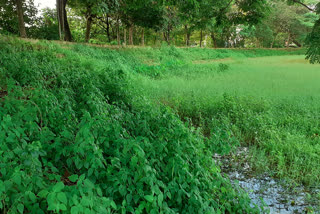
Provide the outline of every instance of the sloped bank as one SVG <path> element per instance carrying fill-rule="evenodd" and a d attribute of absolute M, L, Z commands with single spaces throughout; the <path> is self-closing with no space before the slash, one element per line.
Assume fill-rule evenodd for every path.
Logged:
<path fill-rule="evenodd" d="M 133 67 L 137 63 L 135 59 L 117 51 L 76 45 L 64 49 L 54 43 L 44 42 L 33 44 L 11 38 L 0 38 L 0 89 L 1 93 L 0 108 L 0 212 L 5 213 L 45 213 L 49 212 L 74 213 L 257 213 L 258 209 L 251 207 L 249 198 L 233 189 L 229 181 L 223 178 L 213 160 L 212 155 L 200 134 L 184 123 L 166 106 L 153 104 L 147 99 L 138 95 L 130 79 Z"/>

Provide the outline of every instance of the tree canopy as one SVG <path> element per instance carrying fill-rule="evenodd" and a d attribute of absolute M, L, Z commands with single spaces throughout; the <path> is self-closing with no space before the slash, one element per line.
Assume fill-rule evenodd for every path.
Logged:
<path fill-rule="evenodd" d="M 24 35 L 23 30 L 24 25 L 28 36 L 34 38 L 57 39 L 56 32 L 62 40 L 80 42 L 87 42 L 99 44 L 122 44 L 137 45 L 146 43 L 148 45 L 159 45 L 163 41 L 178 46 L 206 46 L 227 48 L 228 47 L 266 47 L 271 48 L 276 47 L 309 46 L 307 57 L 312 63 L 319 62 L 319 7 L 319 2 L 315 0 L 219 0 L 215 1 L 207 0 L 147 0 L 143 1 L 137 0 L 57 0 L 56 13 L 51 8 L 50 17 L 58 21 L 48 22 L 49 9 L 45 10 L 40 17 L 32 0 L 0 0 L 0 29 L 2 33 Z M 20 11 L 17 2 L 22 2 Z M 19 15 L 19 10 L 23 16 Z"/>

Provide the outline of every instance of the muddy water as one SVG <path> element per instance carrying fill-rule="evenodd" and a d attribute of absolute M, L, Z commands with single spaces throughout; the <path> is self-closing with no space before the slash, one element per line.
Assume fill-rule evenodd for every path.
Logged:
<path fill-rule="evenodd" d="M 279 213 L 283 214 L 300 213 L 320 213 L 319 207 L 319 201 L 316 200 L 314 196 L 320 193 L 320 189 L 312 188 L 307 188 L 303 186 L 298 186 L 267 176 L 268 175 L 252 176 L 254 174 L 248 163 L 244 162 L 240 163 L 234 160 L 240 156 L 245 158 L 248 156 L 249 152 L 248 148 L 240 148 L 235 154 L 226 156 L 215 155 L 214 158 L 220 166 L 222 171 L 231 181 L 235 188 L 241 188 L 247 192 L 252 202 L 252 206 L 265 207 L 260 211 L 263 213 Z"/>

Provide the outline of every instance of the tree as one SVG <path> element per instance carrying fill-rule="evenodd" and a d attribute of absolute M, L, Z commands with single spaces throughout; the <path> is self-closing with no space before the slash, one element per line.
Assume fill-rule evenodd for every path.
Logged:
<path fill-rule="evenodd" d="M 29 27 L 29 31 L 28 36 L 32 38 L 44 39 L 49 40 L 59 40 L 59 27 L 58 22 L 56 9 L 47 8 L 43 8 L 41 12 L 42 12 L 35 24 Z"/>
<path fill-rule="evenodd" d="M 315 24 L 312 31 L 309 35 L 307 39 L 308 44 L 309 48 L 307 52 L 307 56 L 306 58 L 312 63 L 320 63 L 320 17 Z M 318 3 L 315 10 L 318 15 L 320 15 L 320 3 Z"/>
<path fill-rule="evenodd" d="M 69 25 L 67 18 L 66 6 L 68 0 L 57 0 L 56 2 L 57 10 L 57 14 L 59 26 L 59 36 L 61 40 L 68 41 L 72 41 L 72 37 Z"/>
<path fill-rule="evenodd" d="M 294 43 L 300 47 L 304 44 L 304 41 L 308 33 L 310 33 L 314 24 L 316 20 L 316 15 L 305 8 L 297 5 L 292 5 L 288 6 L 285 2 L 273 1 L 272 4 L 270 13 L 267 18 L 262 21 L 262 22 L 255 26 L 255 31 L 254 35 L 258 41 L 261 46 L 266 47 L 273 47 L 275 46 L 282 47 L 286 44 L 287 48 L 291 43 Z"/>
<path fill-rule="evenodd" d="M 26 32 L 24 19 L 23 15 L 22 0 L 16 0 L 17 16 L 18 14 L 19 29 L 20 35 L 22 38 L 26 38 L 27 36 Z"/>
<path fill-rule="evenodd" d="M 320 35 L 319 37 L 320 29 L 320 18 L 318 18 L 313 27 L 313 28 L 312 32 L 308 35 L 307 39 L 307 43 L 309 47 L 308 49 L 306 58 L 311 62 L 309 63 L 320 63 Z M 304 1 L 296 0 L 288 0 L 286 1 L 290 4 L 297 4 L 301 5 L 310 11 L 315 13 L 320 16 L 320 2 L 316 3 L 317 2 L 313 0 L 309 0 L 305 2 Z"/>
<path fill-rule="evenodd" d="M 111 1 L 101 0 L 71 0 L 69 4 L 72 8 L 76 10 L 77 13 L 84 17 L 85 17 L 86 25 L 85 38 L 85 42 L 89 42 L 92 25 L 94 21 L 95 17 L 96 19 L 98 15 L 104 16 L 102 15 L 105 14 L 109 12 L 109 7 L 108 2 L 110 5 Z"/>
<path fill-rule="evenodd" d="M 163 10 L 162 6 L 159 2 L 151 0 L 139 1 L 141 0 L 123 0 L 119 6 L 121 8 L 119 11 L 120 18 L 122 22 L 124 28 L 129 27 L 129 45 L 133 45 L 133 27 L 136 26 L 140 27 L 141 37 L 141 44 L 144 45 L 145 39 L 144 34 L 145 30 L 143 29 L 147 28 L 155 30 L 159 30 L 162 23 L 162 18 Z"/>
<path fill-rule="evenodd" d="M 22 38 L 27 36 L 30 26 L 34 26 L 38 19 L 36 15 L 38 11 L 34 4 L 33 0 L 0 0 L 0 30 L 8 33 L 15 34 L 19 34 Z"/>

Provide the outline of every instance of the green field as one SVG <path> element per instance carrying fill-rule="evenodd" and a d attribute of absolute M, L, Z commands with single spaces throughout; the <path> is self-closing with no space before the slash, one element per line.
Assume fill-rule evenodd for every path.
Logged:
<path fill-rule="evenodd" d="M 276 56 L 254 57 L 247 58 L 238 56 L 215 60 L 210 59 L 196 60 L 176 68 L 172 68 L 174 75 L 165 75 L 161 78 L 152 79 L 143 77 L 138 79 L 143 88 L 142 92 L 156 101 L 160 101 L 172 107 L 183 119 L 190 118 L 195 126 L 200 128 L 207 136 L 214 135 L 217 128 L 228 132 L 230 136 L 234 136 L 241 146 L 251 146 L 254 159 L 250 161 L 256 168 L 257 172 L 267 171 L 272 175 L 310 185 L 319 185 L 320 173 L 319 163 L 320 145 L 319 131 L 320 125 L 320 86 L 319 82 L 320 76 L 320 66 L 308 64 L 303 55 L 287 55 L 285 56 Z M 221 66 L 226 68 L 220 71 Z"/>
<path fill-rule="evenodd" d="M 213 159 L 214 154 L 228 154 L 242 146 L 250 147 L 250 159 L 244 160 L 252 165 L 255 174 L 266 173 L 273 177 L 312 187 L 319 185 L 320 177 L 320 83 L 320 65 L 309 65 L 304 59 L 304 49 L 283 50 L 255 49 L 242 50 L 238 49 L 181 49 L 165 46 L 159 48 L 109 49 L 78 45 L 57 44 L 52 42 L 27 42 L 5 36 L 0 42 L 0 208 L 4 213 L 49 211 L 68 213 L 190 213 L 259 213 L 258 207 L 250 207 L 250 198 L 242 191 L 238 191 L 221 174 Z"/>
<path fill-rule="evenodd" d="M 302 98 L 307 100 L 318 99 L 320 95 L 320 86 L 318 81 L 320 76 L 319 70 L 320 66 L 308 64 L 307 60 L 304 60 L 304 56 L 269 56 L 271 57 L 244 58 L 228 58 L 225 60 L 202 60 L 201 63 L 195 61 L 192 64 L 179 69 L 192 74 L 194 78 L 183 78 L 176 76 L 153 81 L 150 85 L 154 85 L 162 91 L 167 89 L 172 90 L 176 93 L 189 93 L 193 91 L 202 95 L 214 96 L 218 96 L 226 93 L 239 96 L 253 96 L 257 98 L 279 99 L 298 98 Z M 223 63 L 229 67 L 227 71 L 218 73 L 214 68 Z"/>

